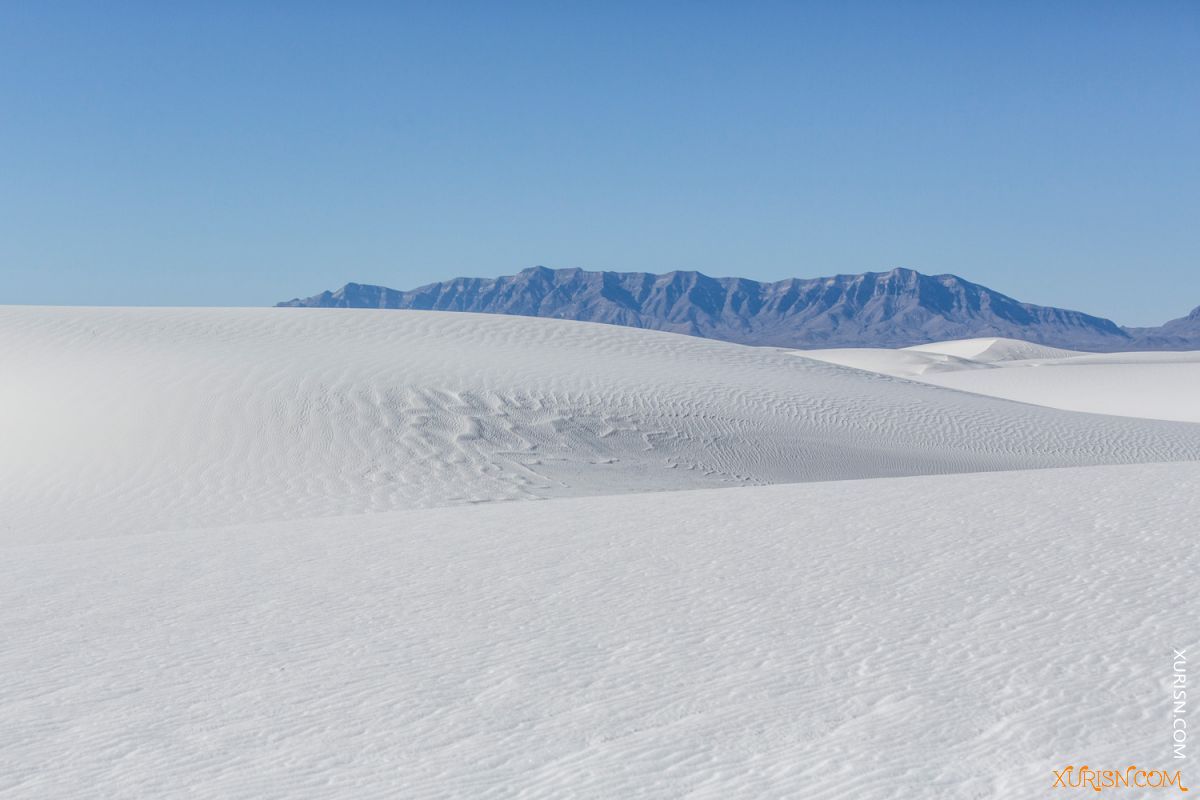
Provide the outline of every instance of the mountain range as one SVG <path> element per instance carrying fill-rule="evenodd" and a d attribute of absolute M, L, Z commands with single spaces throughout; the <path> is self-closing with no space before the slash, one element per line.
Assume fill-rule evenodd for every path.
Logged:
<path fill-rule="evenodd" d="M 851 275 L 763 282 L 742 278 L 713 278 L 695 271 L 675 271 L 663 274 L 554 269 L 539 266 L 499 278 L 457 278 L 406 291 L 350 282 L 338 290 L 278 303 L 282 307 L 360 308 L 460 311 L 570 319 L 662 330 L 747 344 L 802 348 L 849 347 L 901 347 L 937 341 L 982 337 L 1008 337 L 1059 347 L 1097 351 L 1200 349 L 1200 309 L 1156 328 L 1123 327 L 1110 320 L 1076 311 L 1025 303 L 954 275 L 927 275 L 905 268 Z"/>

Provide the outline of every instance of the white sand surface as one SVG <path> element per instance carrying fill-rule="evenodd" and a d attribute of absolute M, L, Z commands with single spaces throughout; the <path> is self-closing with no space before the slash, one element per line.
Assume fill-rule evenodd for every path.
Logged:
<path fill-rule="evenodd" d="M 1200 654 L 1199 464 L 1166 464 L 952 475 L 497 504 L 0 548 L 0 798 L 715 798 L 885 799 L 1054 797 L 1052 772 L 1066 767 L 1178 769 L 1196 786 L 1191 761 L 1172 761 L 1169 684 L 1173 647 Z"/>
<path fill-rule="evenodd" d="M 1052 797 L 1054 773 L 1071 764 L 1105 768 L 1191 769 L 1171 757 L 1172 650 L 1200 655 L 1200 425 L 1192 423 L 1196 354 L 1065 354 L 997 339 L 906 350 L 803 354 L 588 323 L 453 313 L 269 309 L 6 309 L 0 319 L 0 798 L 625 798 L 984 799 Z M 1125 409 L 1126 417 L 1047 408 L 1051 406 Z M 948 384 L 995 375 L 996 386 Z"/>
<path fill-rule="evenodd" d="M 1098 354 L 1052 348 L 1010 339 L 971 339 L 899 349 L 863 348 L 798 351 L 798 355 L 826 362 L 998 398 L 1080 412 L 1200 423 L 1200 352 L 1143 352 Z"/>
<path fill-rule="evenodd" d="M 491 501 L 867 477 L 1199 458 L 1200 427 L 1163 422 L 1093 417 L 1032 407 L 823 364 L 772 348 L 754 348 L 658 332 L 570 321 L 434 312 L 267 309 L 125 309 L 4 307 L 0 317 L 0 541 L 31 542 Z"/>

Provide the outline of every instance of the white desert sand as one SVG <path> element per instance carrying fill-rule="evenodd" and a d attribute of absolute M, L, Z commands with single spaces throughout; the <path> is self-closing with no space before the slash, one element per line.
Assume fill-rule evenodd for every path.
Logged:
<path fill-rule="evenodd" d="M 791 351 L 741 346 L 672 334 L 569 321 L 433 312 L 267 309 L 105 309 L 0 307 L 0 541 L 29 542 L 501 500 L 853 478 L 1200 458 L 1200 427 L 1136 419 L 1104 419 L 1006 402 L 797 358 Z"/>
<path fill-rule="evenodd" d="M 803 798 L 807 800 L 1054 797 L 1052 773 L 1065 767 L 1179 769 L 1193 791 L 1200 775 L 1171 756 L 1171 649 L 1200 653 L 1199 464 L 1167 464 L 937 476 L 497 504 L 11 547 L 0 561 L 0 798 L 222 797 L 227 798 Z"/>
<path fill-rule="evenodd" d="M 1048 347 L 1010 339 L 992 338 L 953 341 L 901 349 L 863 348 L 798 351 L 798 355 L 836 364 L 979 394 L 1073 411 L 1200 423 L 1200 352 L 1143 352 L 1096 354 Z"/>
<path fill-rule="evenodd" d="M 1054 771 L 1070 765 L 1172 769 L 1170 672 L 1173 648 L 1199 653 L 1200 425 L 1048 409 L 800 358 L 793 353 L 585 323 L 430 312 L 2 308 L 0 324 L 0 797 L 491 798 L 1017 798 L 1050 796 Z M 958 375 L 1006 372 L 1003 347 L 953 347 L 910 357 L 970 362 Z M 1190 360 L 1162 360 L 1189 387 Z"/>

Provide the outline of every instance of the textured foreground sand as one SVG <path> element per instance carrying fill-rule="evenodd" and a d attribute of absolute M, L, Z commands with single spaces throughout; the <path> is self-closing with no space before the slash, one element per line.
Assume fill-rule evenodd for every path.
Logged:
<path fill-rule="evenodd" d="M 0 797 L 76 798 L 180 797 L 287 798 L 577 797 L 1024 798 L 1051 796 L 1052 770 L 1071 764 L 1179 768 L 1171 759 L 1168 680 L 1173 646 L 1200 653 L 1197 583 L 1200 464 L 1174 464 L 907 478 L 504 504 L 8 548 L 0 561 L 0 709 Z"/>

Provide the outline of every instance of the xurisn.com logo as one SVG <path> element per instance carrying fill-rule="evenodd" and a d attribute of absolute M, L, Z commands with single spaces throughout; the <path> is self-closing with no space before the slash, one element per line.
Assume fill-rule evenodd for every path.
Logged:
<path fill-rule="evenodd" d="M 1149 789 L 1176 789 L 1181 792 L 1188 792 L 1189 788 L 1183 784 L 1181 773 L 1178 769 L 1173 773 L 1163 770 L 1147 770 L 1131 765 L 1123 770 L 1095 770 L 1086 765 L 1078 767 L 1070 765 L 1063 769 L 1054 771 L 1055 781 L 1052 788 L 1089 789 L 1100 792 L 1106 789 L 1136 788 Z"/>

